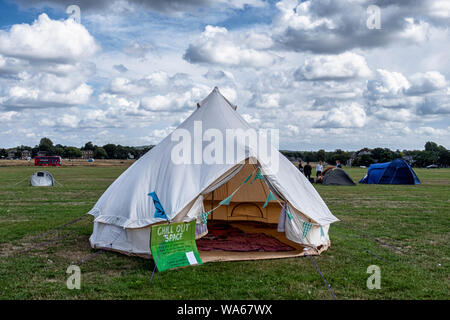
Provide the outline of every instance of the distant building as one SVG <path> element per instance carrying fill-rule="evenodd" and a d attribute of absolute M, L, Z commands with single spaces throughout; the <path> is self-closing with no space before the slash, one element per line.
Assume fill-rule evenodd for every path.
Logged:
<path fill-rule="evenodd" d="M 45 151 L 38 151 L 37 156 L 46 156 L 47 152 Z"/>
<path fill-rule="evenodd" d="M 8 154 L 7 159 L 15 159 L 16 154 L 16 150 L 11 150 L 7 152 L 9 153 Z"/>
<path fill-rule="evenodd" d="M 347 160 L 346 165 L 347 166 L 352 166 L 353 163 L 355 159 L 364 155 L 371 155 L 371 152 L 366 150 L 362 150 L 360 151 L 354 152 L 351 157 L 351 158 Z"/>
<path fill-rule="evenodd" d="M 82 159 L 88 159 L 93 158 L 93 150 L 81 150 L 82 154 Z"/>
<path fill-rule="evenodd" d="M 24 160 L 28 160 L 29 157 L 30 159 L 32 155 L 31 151 L 27 150 L 23 150 L 22 153 L 21 159 Z"/>
<path fill-rule="evenodd" d="M 130 153 L 128 153 L 128 159 L 134 159 L 134 155 Z"/>
<path fill-rule="evenodd" d="M 413 165 L 415 161 L 413 158 L 413 156 L 409 155 L 405 155 L 404 157 L 403 155 L 403 160 L 405 160 L 407 162 L 411 165 Z"/>

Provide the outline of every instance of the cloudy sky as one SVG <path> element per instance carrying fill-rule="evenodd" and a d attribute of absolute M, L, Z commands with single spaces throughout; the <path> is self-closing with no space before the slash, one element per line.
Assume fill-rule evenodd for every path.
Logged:
<path fill-rule="evenodd" d="M 44 135 L 57 143 L 80 146 L 89 141 L 99 145 L 110 143 L 138 146 L 157 143 L 195 110 L 195 105 L 217 86 L 251 125 L 257 128 L 276 128 L 280 130 L 280 148 L 293 150 L 342 149 L 350 150 L 378 146 L 396 149 L 422 149 L 425 142 L 431 140 L 450 148 L 450 0 L 398 0 L 314 0 L 310 1 L 226 0 L 98 0 L 0 0 L 0 147 L 35 146 Z M 374 28 L 376 20 L 370 5 L 380 8 L 380 28 Z M 79 11 L 66 12 L 69 5 L 78 5 Z"/>

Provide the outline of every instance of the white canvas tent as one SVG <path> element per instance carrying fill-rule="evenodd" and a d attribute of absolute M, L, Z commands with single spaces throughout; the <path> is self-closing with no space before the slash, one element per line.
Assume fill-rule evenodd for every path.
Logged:
<path fill-rule="evenodd" d="M 31 176 L 30 181 L 31 186 L 54 186 L 54 179 L 52 175 L 47 171 L 38 171 Z"/>
<path fill-rule="evenodd" d="M 290 161 L 270 145 L 272 156 L 278 161 L 268 161 L 259 157 L 255 150 L 260 150 L 260 141 L 248 141 L 244 144 L 237 142 L 237 157 L 234 163 L 219 163 L 177 164 L 171 161 L 171 154 L 180 142 L 171 138 L 172 133 L 132 165 L 114 181 L 101 197 L 89 213 L 95 217 L 94 228 L 90 241 L 92 247 L 109 249 L 129 254 L 150 255 L 150 226 L 167 220 L 155 217 L 155 207 L 152 197 L 147 195 L 152 192 L 156 193 L 170 221 L 175 222 L 197 220 L 198 238 L 208 233 L 200 215 L 212 208 L 232 193 L 250 173 L 260 170 L 264 179 L 245 184 L 233 197 L 229 205 L 220 207 L 209 215 L 207 219 L 219 219 L 228 221 L 253 220 L 268 223 L 277 223 L 283 237 L 292 243 L 310 247 L 326 249 L 329 245 L 328 230 L 331 223 L 338 221 L 332 214 L 315 189 Z M 249 125 L 233 107 L 216 88 L 198 105 L 196 110 L 173 132 L 182 129 L 195 136 L 196 124 L 201 123 L 203 131 L 214 129 L 225 134 L 228 129 L 250 129 Z M 268 207 L 262 208 L 270 189 L 277 197 L 277 201 L 270 201 Z M 285 205 L 292 214 L 292 219 L 285 218 L 281 205 Z M 313 225 L 307 234 L 303 232 L 304 221 Z M 209 142 L 203 142 L 203 150 Z"/>

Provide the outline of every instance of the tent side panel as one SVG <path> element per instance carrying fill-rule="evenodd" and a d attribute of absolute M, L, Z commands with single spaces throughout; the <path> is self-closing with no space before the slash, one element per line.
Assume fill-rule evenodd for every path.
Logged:
<path fill-rule="evenodd" d="M 90 238 L 90 243 L 93 248 L 100 248 L 111 249 L 123 252 L 138 254 L 151 254 L 150 249 L 150 227 L 135 229 L 126 229 L 114 225 L 94 222 L 94 230 Z"/>

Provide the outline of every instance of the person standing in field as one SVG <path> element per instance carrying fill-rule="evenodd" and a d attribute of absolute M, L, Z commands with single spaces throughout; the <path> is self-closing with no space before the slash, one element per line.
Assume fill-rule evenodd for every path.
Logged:
<path fill-rule="evenodd" d="M 342 166 L 340 162 L 340 160 L 336 160 L 336 167 L 338 168 L 342 168 Z"/>
<path fill-rule="evenodd" d="M 302 160 L 300 160 L 299 163 L 298 168 L 301 173 L 303 173 L 303 169 Z"/>
<path fill-rule="evenodd" d="M 308 161 L 307 163 L 304 167 L 303 169 L 304 175 L 308 178 L 308 182 L 310 180 L 312 169 L 312 168 Z"/>
<path fill-rule="evenodd" d="M 322 174 L 323 170 L 323 166 L 322 161 L 319 161 L 319 164 L 317 164 L 316 169 L 316 178 L 319 178 Z"/>

